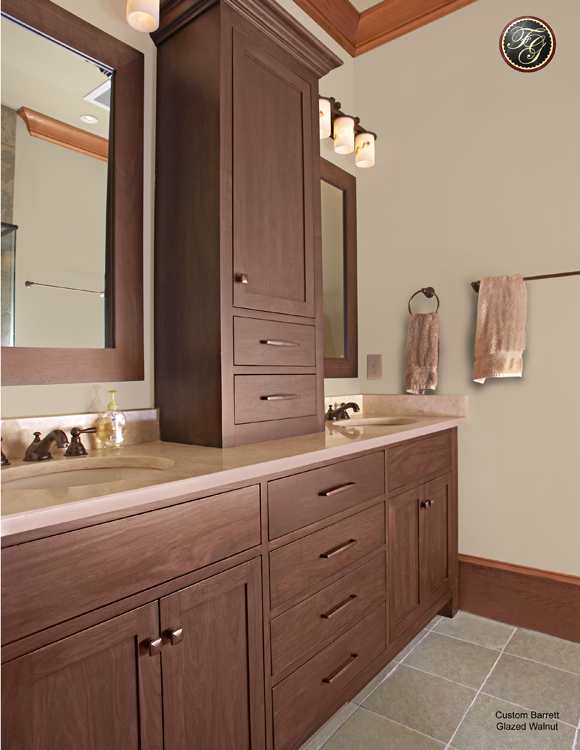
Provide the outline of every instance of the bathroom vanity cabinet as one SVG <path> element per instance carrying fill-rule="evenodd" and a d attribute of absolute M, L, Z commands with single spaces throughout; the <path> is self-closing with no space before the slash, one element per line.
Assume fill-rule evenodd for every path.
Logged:
<path fill-rule="evenodd" d="M 157 102 L 155 284 L 155 332 L 156 402 L 160 409 L 163 440 L 222 447 L 320 431 L 324 429 L 321 277 L 318 79 L 342 62 L 274 2 L 267 0 L 220 0 L 210 4 L 196 0 L 179 0 L 162 4 L 160 29 L 152 35 L 157 46 Z"/>
<path fill-rule="evenodd" d="M 88 519 L 76 529 L 61 528 L 28 541 L 8 539 L 3 550 L 2 584 L 3 742 L 9 748 L 101 748 L 158 750 L 296 750 L 385 666 L 437 612 L 454 615 L 457 599 L 457 556 L 456 429 L 385 446 L 318 463 L 268 475 L 256 475 L 250 483 L 179 498 L 152 510 L 128 509 L 123 517 Z"/>

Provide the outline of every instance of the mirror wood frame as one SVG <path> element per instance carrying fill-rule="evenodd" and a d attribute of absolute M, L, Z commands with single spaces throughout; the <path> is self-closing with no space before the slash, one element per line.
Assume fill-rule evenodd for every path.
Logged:
<path fill-rule="evenodd" d="M 144 57 L 142 53 L 48 0 L 2 0 L 2 16 L 90 59 L 115 72 L 110 143 L 107 207 L 107 254 L 105 280 L 107 311 L 105 337 L 107 349 L 82 349 L 15 347 L 2 347 L 2 385 L 62 384 L 67 383 L 131 381 L 144 380 L 143 287 L 143 137 L 144 115 Z M 39 325 L 59 325 L 54 311 L 48 309 L 46 317 Z M 74 298 L 69 309 L 62 312 L 60 324 L 66 325 L 66 315 L 74 315 Z"/>
<path fill-rule="evenodd" d="M 324 357 L 324 378 L 352 378 L 358 376 L 358 324 L 357 301 L 357 224 L 356 201 L 356 178 L 352 175 L 329 161 L 321 157 L 321 179 L 341 190 L 343 194 L 343 228 L 344 248 L 343 263 L 345 284 L 344 289 L 344 319 L 345 341 L 345 356 L 338 358 Z"/>

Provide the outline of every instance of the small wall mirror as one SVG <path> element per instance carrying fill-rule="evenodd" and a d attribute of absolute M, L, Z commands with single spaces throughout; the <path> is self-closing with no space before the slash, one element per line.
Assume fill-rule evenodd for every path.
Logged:
<path fill-rule="evenodd" d="M 324 374 L 326 378 L 358 377 L 357 314 L 357 273 L 356 180 L 354 176 L 321 157 L 321 197 L 322 231 L 323 281 Z"/>
<path fill-rule="evenodd" d="M 143 186 L 143 54 L 47 0 L 4 0 L 2 6 L 2 361 L 2 385 L 143 380 L 143 290 L 142 286 Z"/>

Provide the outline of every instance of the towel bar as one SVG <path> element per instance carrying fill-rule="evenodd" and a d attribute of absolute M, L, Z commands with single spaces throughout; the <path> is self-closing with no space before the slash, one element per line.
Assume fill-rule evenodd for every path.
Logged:
<path fill-rule="evenodd" d="M 552 278 L 580 275 L 580 271 L 576 271 L 574 272 L 569 272 L 529 277 L 524 277 L 523 280 L 525 281 Z M 471 282 L 471 286 L 476 293 L 478 293 L 480 288 L 480 281 Z"/>

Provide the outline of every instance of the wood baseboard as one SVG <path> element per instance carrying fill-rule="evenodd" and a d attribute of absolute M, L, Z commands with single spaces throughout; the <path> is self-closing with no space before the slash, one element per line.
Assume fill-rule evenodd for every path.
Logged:
<path fill-rule="evenodd" d="M 459 559 L 459 606 L 462 610 L 488 618 L 580 643 L 580 577 L 556 573 L 460 554 Z"/>

